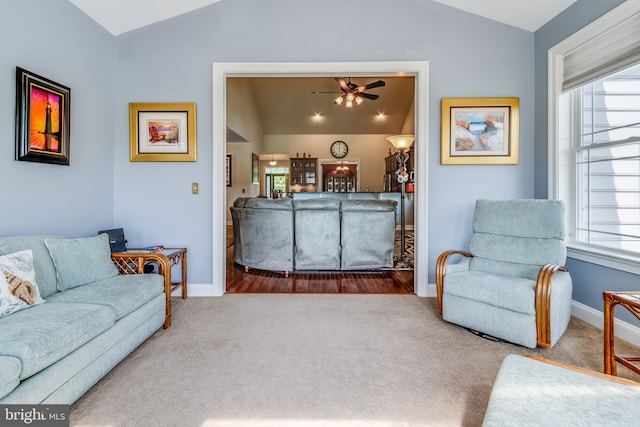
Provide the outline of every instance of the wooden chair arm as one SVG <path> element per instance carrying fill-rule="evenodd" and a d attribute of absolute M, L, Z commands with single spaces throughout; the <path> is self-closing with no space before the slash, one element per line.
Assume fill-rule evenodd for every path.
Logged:
<path fill-rule="evenodd" d="M 551 288 L 554 276 L 557 271 L 568 271 L 564 266 L 553 264 L 545 264 L 539 271 L 536 284 L 535 306 L 536 314 L 537 346 L 547 348 L 551 348 Z"/>
<path fill-rule="evenodd" d="M 437 260 L 436 267 L 436 283 L 438 306 L 438 310 L 440 315 L 442 316 L 442 307 L 443 285 L 444 277 L 449 258 L 454 255 L 462 255 L 466 257 L 472 257 L 473 255 L 467 251 L 455 250 L 449 250 L 441 253 Z"/>
<path fill-rule="evenodd" d="M 615 376 L 602 373 L 555 360 L 547 358 L 542 356 L 532 355 L 527 355 L 526 357 L 546 363 L 550 364 L 574 371 L 589 375 L 595 377 L 619 383 L 627 385 L 636 386 L 640 386 L 640 383 L 627 379 Z"/>

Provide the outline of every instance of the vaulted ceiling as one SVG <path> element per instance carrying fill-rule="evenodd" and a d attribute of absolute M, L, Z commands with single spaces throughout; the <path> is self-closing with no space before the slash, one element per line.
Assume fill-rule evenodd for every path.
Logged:
<path fill-rule="evenodd" d="M 265 134 L 392 134 L 400 131 L 413 102 L 414 92 L 414 77 L 366 76 L 332 76 L 328 77 L 251 78 L 251 83 Z M 221 1 L 229 2 L 233 0 L 69 0 L 112 34 L 117 35 L 180 15 Z M 577 0 L 433 0 L 446 5 L 530 31 L 536 30 Z M 346 79 L 352 78 L 352 82 L 362 85 L 381 78 L 387 85 L 368 91 L 381 97 L 376 100 L 366 100 L 360 105 L 349 109 L 335 104 L 334 100 L 339 93 L 339 87 L 334 77 Z"/>
<path fill-rule="evenodd" d="M 116 35 L 148 25 L 222 1 L 228 2 L 233 0 L 69 0 L 111 33 Z M 575 0 L 433 0 L 440 3 L 491 19 L 530 31 L 536 30 L 576 1 Z"/>

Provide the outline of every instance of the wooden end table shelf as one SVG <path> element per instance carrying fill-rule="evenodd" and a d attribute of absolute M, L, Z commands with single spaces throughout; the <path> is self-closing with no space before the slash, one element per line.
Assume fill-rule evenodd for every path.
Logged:
<path fill-rule="evenodd" d="M 143 274 L 145 265 L 150 264 L 156 265 L 158 269 L 158 274 L 162 275 L 164 279 L 164 283 L 166 299 L 166 311 L 164 327 L 166 330 L 171 324 L 171 293 L 178 288 L 182 287 L 182 299 L 187 299 L 187 248 L 166 248 L 160 252 L 153 252 L 138 248 L 130 248 L 124 252 L 115 252 L 111 254 L 112 258 L 118 269 L 120 274 Z M 179 264 L 181 268 L 181 282 L 172 282 L 171 277 L 172 267 Z"/>
<path fill-rule="evenodd" d="M 615 305 L 619 305 L 625 308 L 640 320 L 640 291 L 606 291 L 603 292 L 604 306 L 604 374 L 617 375 L 617 367 L 616 363 L 620 363 L 637 374 L 640 374 L 640 367 L 636 362 L 640 362 L 640 355 L 625 355 L 615 354 L 614 343 L 615 339 L 614 328 L 615 319 L 614 314 Z"/>

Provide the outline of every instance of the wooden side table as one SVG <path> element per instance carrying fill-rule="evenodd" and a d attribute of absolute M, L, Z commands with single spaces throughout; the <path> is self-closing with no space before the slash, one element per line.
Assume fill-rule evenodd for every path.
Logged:
<path fill-rule="evenodd" d="M 151 264 L 157 265 L 158 273 L 164 277 L 164 282 L 166 301 L 166 311 L 164 327 L 166 330 L 171 324 L 171 294 L 173 290 L 182 287 L 182 298 L 187 299 L 187 248 L 166 248 L 160 252 L 152 252 L 137 248 L 129 248 L 128 251 L 112 253 L 112 258 L 118 269 L 120 274 L 144 274 L 144 265 Z M 172 266 L 180 264 L 181 270 L 181 282 L 172 282 L 171 278 Z"/>
<path fill-rule="evenodd" d="M 609 291 L 603 292 L 604 306 L 604 374 L 617 375 L 617 367 L 616 362 L 621 364 L 636 373 L 640 374 L 640 366 L 634 363 L 640 361 L 640 355 L 619 355 L 615 354 L 614 345 L 615 338 L 614 331 L 614 325 L 615 321 L 614 312 L 615 306 L 619 305 L 625 308 L 640 320 L 640 292 L 636 291 L 621 292 Z"/>

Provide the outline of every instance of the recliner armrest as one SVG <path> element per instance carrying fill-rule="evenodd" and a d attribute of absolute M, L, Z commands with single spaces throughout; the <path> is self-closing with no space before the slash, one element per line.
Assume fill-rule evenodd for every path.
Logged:
<path fill-rule="evenodd" d="M 456 255 L 461 255 L 470 258 L 474 256 L 467 251 L 457 250 L 449 250 L 445 251 L 438 257 L 436 265 L 436 282 L 438 305 L 439 314 L 442 315 L 442 307 L 443 285 L 444 277 L 448 263 L 450 257 Z"/>
<path fill-rule="evenodd" d="M 536 284 L 536 295 L 535 299 L 536 311 L 537 344 L 542 347 L 547 348 L 551 348 L 551 295 L 553 279 L 557 271 L 568 271 L 564 266 L 553 264 L 546 264 L 540 268 Z"/>

